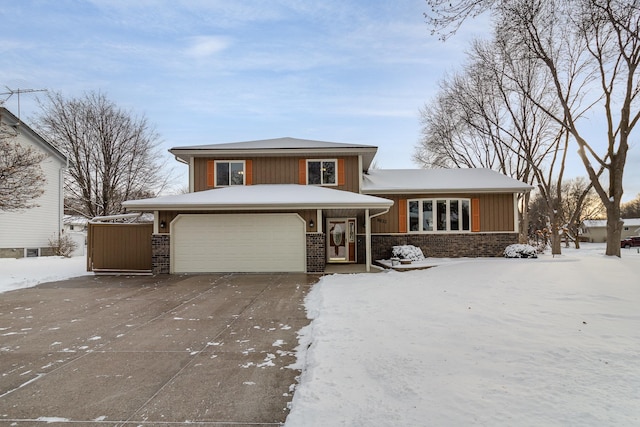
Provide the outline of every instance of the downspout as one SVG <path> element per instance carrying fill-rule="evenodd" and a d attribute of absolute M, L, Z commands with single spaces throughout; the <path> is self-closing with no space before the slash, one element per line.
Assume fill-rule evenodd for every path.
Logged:
<path fill-rule="evenodd" d="M 369 209 L 365 209 L 365 229 L 366 263 L 366 271 L 370 273 L 372 260 L 371 257 L 371 219 L 389 212 L 391 208 L 390 207 L 386 208 L 387 209 L 376 214 L 369 216 Z"/>

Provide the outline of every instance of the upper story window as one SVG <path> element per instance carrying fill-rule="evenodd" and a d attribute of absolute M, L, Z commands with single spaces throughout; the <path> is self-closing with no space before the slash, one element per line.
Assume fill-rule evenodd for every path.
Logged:
<path fill-rule="evenodd" d="M 408 212 L 409 232 L 451 232 L 470 231 L 471 218 L 470 209 L 470 199 L 419 199 L 415 200 L 409 200 L 407 204 Z"/>
<path fill-rule="evenodd" d="M 215 187 L 224 186 L 245 185 L 245 161 L 215 161 Z"/>
<path fill-rule="evenodd" d="M 307 184 L 314 185 L 337 185 L 337 160 L 333 159 L 325 160 L 326 159 L 318 160 L 307 160 Z"/>

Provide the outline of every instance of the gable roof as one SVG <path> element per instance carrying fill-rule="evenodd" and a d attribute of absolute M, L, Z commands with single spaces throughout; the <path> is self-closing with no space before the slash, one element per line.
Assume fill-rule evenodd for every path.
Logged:
<path fill-rule="evenodd" d="M 369 170 L 367 174 L 363 175 L 362 192 L 367 194 L 418 193 L 485 192 L 526 192 L 532 190 L 532 186 L 489 169 L 382 169 Z"/>
<path fill-rule="evenodd" d="M 387 199 L 324 187 L 293 184 L 261 184 L 263 185 L 234 186 L 177 195 L 138 200 L 127 201 L 122 204 L 128 210 L 144 211 L 177 209 L 186 211 L 211 210 L 256 210 L 309 209 L 364 209 L 385 210 L 393 205 L 393 201 Z"/>
<path fill-rule="evenodd" d="M 36 132 L 24 122 L 4 107 L 0 107 L 0 121 L 3 122 L 27 136 L 35 143 L 39 145 L 44 151 L 56 158 L 62 163 L 67 163 L 67 157 L 59 150 Z"/>
<path fill-rule="evenodd" d="M 235 156 L 262 155 L 293 155 L 297 156 L 310 154 L 319 155 L 351 154 L 363 156 L 363 165 L 367 170 L 377 151 L 377 146 L 311 140 L 286 137 L 281 138 L 205 145 L 175 147 L 168 150 L 176 157 L 186 162 L 192 157 L 202 157 L 216 155 Z"/>

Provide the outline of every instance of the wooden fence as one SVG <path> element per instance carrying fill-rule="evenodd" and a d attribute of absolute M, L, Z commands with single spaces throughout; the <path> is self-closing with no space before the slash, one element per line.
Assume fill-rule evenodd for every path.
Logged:
<path fill-rule="evenodd" d="M 153 224 L 90 223 L 88 228 L 87 251 L 87 271 L 108 273 L 113 272 L 150 273 L 152 269 L 152 249 L 151 238 L 153 230 Z"/>

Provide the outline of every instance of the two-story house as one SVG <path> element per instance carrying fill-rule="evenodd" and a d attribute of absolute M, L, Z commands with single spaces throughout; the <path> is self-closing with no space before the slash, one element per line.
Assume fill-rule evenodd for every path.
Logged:
<path fill-rule="evenodd" d="M 442 257 L 467 256 L 499 256 L 507 245 L 518 241 L 517 194 L 532 190 L 528 185 L 488 169 L 382 170 L 369 169 L 377 151 L 375 146 L 283 138 L 266 140 L 174 148 L 169 151 L 189 167 L 189 193 L 185 194 L 124 202 L 128 211 L 147 211 L 155 213 L 153 244 L 154 272 L 323 272 L 327 263 L 363 263 L 369 269 L 373 259 L 389 258 L 393 244 L 411 244 L 421 247 L 426 255 Z"/>
<path fill-rule="evenodd" d="M 0 258 L 15 258 L 45 256 L 54 254 L 49 241 L 58 237 L 63 228 L 64 176 L 67 166 L 67 157 L 6 108 L 0 106 L 0 126 L 5 127 L 7 140 L 10 144 L 18 144 L 24 147 L 29 147 L 39 153 L 44 153 L 46 157 L 40 164 L 45 180 L 40 184 L 44 193 L 33 202 L 36 206 L 16 211 L 0 211 Z"/>

